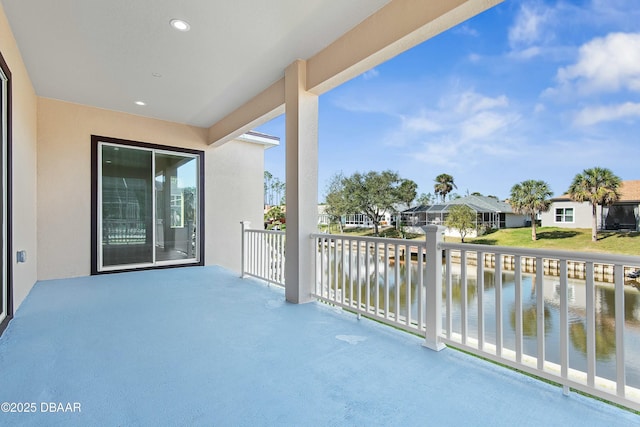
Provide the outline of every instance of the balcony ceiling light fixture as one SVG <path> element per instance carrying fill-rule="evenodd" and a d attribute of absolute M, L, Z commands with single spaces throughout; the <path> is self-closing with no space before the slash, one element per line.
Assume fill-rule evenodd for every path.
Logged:
<path fill-rule="evenodd" d="M 170 21 L 170 25 L 175 29 L 179 31 L 186 32 L 190 30 L 190 25 L 185 21 L 178 19 L 173 19 Z"/>
<path fill-rule="evenodd" d="M 141 101 L 136 101 L 135 104 L 139 106 L 145 106 L 146 104 L 145 102 Z"/>

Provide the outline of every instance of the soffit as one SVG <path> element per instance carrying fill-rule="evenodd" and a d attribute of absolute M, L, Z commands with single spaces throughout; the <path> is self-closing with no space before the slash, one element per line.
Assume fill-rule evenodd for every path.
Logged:
<path fill-rule="evenodd" d="M 386 4 L 390 0 L 232 0 L 56 0 L 1 0 L 36 92 L 39 96 L 203 127 L 208 127 L 252 98 L 284 75 L 284 69 L 296 59 L 311 57 Z M 181 33 L 171 28 L 168 23 L 175 18 L 184 19 L 192 26 L 189 32 Z M 148 104 L 142 107 L 133 104 L 140 99 Z"/>

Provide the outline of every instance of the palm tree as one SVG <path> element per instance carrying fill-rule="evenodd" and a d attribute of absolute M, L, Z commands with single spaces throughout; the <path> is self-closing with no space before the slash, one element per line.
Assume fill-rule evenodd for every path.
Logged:
<path fill-rule="evenodd" d="M 621 182 L 620 178 L 607 168 L 594 167 L 590 169 L 586 169 L 581 173 L 575 176 L 567 192 L 572 200 L 579 202 L 589 201 L 592 206 L 592 241 L 597 242 L 597 205 L 611 205 L 620 198 L 619 189 Z"/>
<path fill-rule="evenodd" d="M 445 202 L 445 198 L 448 193 L 450 193 L 454 188 L 458 189 L 454 182 L 454 178 L 448 174 L 439 174 L 435 179 L 436 184 L 434 186 L 435 194 L 440 195 L 443 203 Z"/>
<path fill-rule="evenodd" d="M 532 229 L 532 241 L 537 240 L 536 227 L 536 217 L 538 213 L 548 211 L 551 204 L 550 198 L 553 194 L 546 182 L 539 180 L 526 180 L 517 184 L 512 187 L 509 202 L 512 208 L 516 213 L 529 215 L 531 219 Z"/>

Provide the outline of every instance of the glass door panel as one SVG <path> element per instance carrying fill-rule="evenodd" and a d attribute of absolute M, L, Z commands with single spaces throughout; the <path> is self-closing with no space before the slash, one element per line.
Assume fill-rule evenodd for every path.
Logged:
<path fill-rule="evenodd" d="M 153 158 L 152 151 L 114 146 L 104 144 L 102 148 L 102 184 L 101 188 L 102 230 L 102 267 L 137 264 L 150 264 L 154 262 L 153 253 L 153 189 L 152 184 Z"/>
<path fill-rule="evenodd" d="M 95 237 L 99 250 L 96 257 L 98 261 L 97 271 L 113 270 L 164 265 L 201 262 L 200 229 L 200 172 L 202 158 L 199 154 L 153 147 L 124 145 L 114 141 L 97 142 L 98 190 L 97 204 L 99 211 Z"/>
<path fill-rule="evenodd" d="M 155 156 L 156 234 L 156 261 L 196 260 L 198 251 L 197 230 L 198 178 L 197 157 L 175 153 L 157 152 Z"/>

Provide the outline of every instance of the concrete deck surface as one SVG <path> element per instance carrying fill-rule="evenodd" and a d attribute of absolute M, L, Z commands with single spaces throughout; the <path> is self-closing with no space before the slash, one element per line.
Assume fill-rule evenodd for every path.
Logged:
<path fill-rule="evenodd" d="M 35 412 L 0 412 L 0 425 L 69 426 L 442 426 L 640 426 L 640 416 L 573 393 L 565 397 L 560 389 L 450 349 L 434 352 L 421 346 L 422 339 L 316 303 L 295 305 L 284 302 L 284 291 L 251 279 L 242 280 L 229 271 L 213 266 L 112 274 L 37 283 L 0 340 L 0 403 L 14 403 L 13 409 L 36 408 Z"/>

